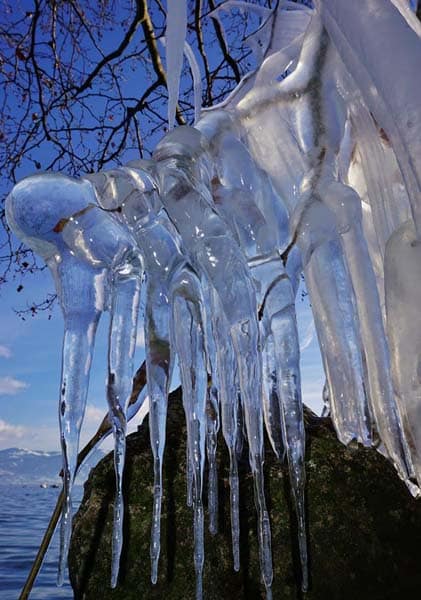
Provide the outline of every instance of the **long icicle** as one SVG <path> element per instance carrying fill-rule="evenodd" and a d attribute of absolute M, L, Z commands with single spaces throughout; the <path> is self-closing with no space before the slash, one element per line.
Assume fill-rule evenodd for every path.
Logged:
<path fill-rule="evenodd" d="M 133 359 L 136 342 L 136 335 L 139 301 L 140 279 L 136 277 L 127 278 L 116 273 L 113 282 L 113 293 L 109 337 L 107 398 L 109 406 L 110 419 L 113 427 L 114 441 L 114 461 L 116 481 L 112 543 L 111 578 L 111 588 L 116 587 L 118 576 L 120 559 L 123 541 L 123 527 L 124 507 L 122 486 L 126 447 L 126 407 L 130 397 L 132 387 Z"/>
<path fill-rule="evenodd" d="M 354 291 L 363 347 L 367 369 L 367 380 L 371 413 L 375 422 L 377 431 L 397 471 L 410 489 L 414 486 L 410 481 L 411 459 L 406 454 L 402 438 L 402 428 L 395 402 L 392 383 L 390 359 L 374 272 L 368 251 L 367 243 L 363 234 L 360 198 L 353 189 L 339 182 L 333 181 L 320 189 L 320 194 L 325 202 L 335 214 L 342 227 L 340 238 Z"/>
<path fill-rule="evenodd" d="M 285 451 L 281 430 L 279 426 L 281 421 L 280 405 L 277 374 L 273 335 L 268 335 L 265 340 L 262 353 L 263 365 L 263 410 L 265 426 L 268 437 L 273 450 L 278 459 L 283 463 Z"/>
<path fill-rule="evenodd" d="M 273 576 L 272 563 L 270 522 L 265 500 L 263 464 L 264 460 L 263 453 L 263 419 L 261 405 L 262 386 L 261 363 L 261 358 L 258 351 L 258 344 L 259 334 L 257 322 L 249 321 L 231 327 L 231 333 L 233 340 L 238 368 L 242 406 L 243 408 L 249 446 L 249 454 L 250 464 L 254 479 L 255 499 L 258 516 L 258 529 L 260 562 L 262 576 L 268 599 L 271 595 L 271 588 Z"/>
<path fill-rule="evenodd" d="M 215 341 L 212 330 L 211 303 L 211 292 L 206 282 L 201 282 L 204 304 L 207 309 L 205 312 L 206 321 L 205 326 L 205 343 L 207 363 L 208 381 L 208 394 L 206 411 L 207 427 L 206 448 L 208 463 L 208 501 L 209 523 L 209 530 L 212 535 L 216 534 L 218 530 L 218 471 L 216 458 L 218 438 L 218 433 L 220 428 L 219 397 L 219 389 Z"/>
<path fill-rule="evenodd" d="M 240 530 L 239 507 L 239 486 L 237 452 L 238 426 L 238 407 L 237 390 L 235 382 L 235 357 L 230 337 L 226 335 L 227 324 L 222 311 L 218 297 L 215 292 L 212 299 L 213 331 L 216 349 L 216 363 L 218 374 L 218 388 L 221 411 L 222 430 L 224 439 L 228 449 L 230 464 L 229 468 L 230 502 L 231 531 L 234 571 L 240 571 Z"/>
<path fill-rule="evenodd" d="M 347 444 L 354 439 L 366 446 L 370 446 L 372 441 L 371 426 L 364 386 L 364 375 L 361 351 L 362 347 L 353 289 L 345 262 L 333 213 L 315 197 L 302 211 L 297 231 L 297 242 L 302 252 L 306 283 L 311 299 L 313 313 L 328 385 L 333 421 L 338 437 L 342 443 Z M 345 390 L 349 396 L 345 402 Z"/>
<path fill-rule="evenodd" d="M 96 299 L 103 285 L 104 275 L 96 271 L 86 264 L 79 261 L 68 252 L 60 258 L 55 272 L 60 301 L 64 315 L 65 329 L 63 342 L 62 365 L 60 392 L 59 413 L 63 462 L 63 480 L 64 500 L 60 531 L 60 548 L 59 565 L 57 581 L 59 586 L 63 584 L 72 527 L 72 490 L 76 471 L 80 432 L 86 405 L 89 377 L 96 330 L 101 312 L 97 307 Z M 77 282 L 84 294 L 74 294 L 74 283 Z"/>
<path fill-rule="evenodd" d="M 148 391 L 150 400 L 149 420 L 151 445 L 154 463 L 153 513 L 150 549 L 151 567 L 151 580 L 154 585 L 157 581 L 160 550 L 160 530 L 162 495 L 162 464 L 165 445 L 167 402 L 171 371 L 170 332 L 170 319 L 169 294 L 166 286 L 162 287 L 153 277 L 149 277 L 147 284 L 145 315 L 145 327 L 147 378 Z"/>
<path fill-rule="evenodd" d="M 298 532 L 299 550 L 302 573 L 302 588 L 304 592 L 308 590 L 308 559 L 304 499 L 305 477 L 305 438 L 299 364 L 300 357 L 298 336 L 295 313 L 295 299 L 291 284 L 288 277 L 283 277 L 271 289 L 266 299 L 264 319 L 269 321 L 268 327 L 272 333 L 277 372 L 278 392 L 280 401 L 281 427 L 287 455 L 292 493 L 294 499 L 298 525 Z"/>
<path fill-rule="evenodd" d="M 208 383 L 206 411 L 207 432 L 206 439 L 206 450 L 208 462 L 208 501 L 209 523 L 209 530 L 212 535 L 216 534 L 218 530 L 218 477 L 216 457 L 217 447 L 217 440 L 219 428 L 219 408 L 217 388 Z"/>
<path fill-rule="evenodd" d="M 174 344 L 177 350 L 183 394 L 183 403 L 186 416 L 189 455 L 193 476 L 194 545 L 194 561 L 196 577 L 196 600 L 201 600 L 203 595 L 204 535 L 204 518 L 202 496 L 206 441 L 206 418 L 207 376 L 205 346 L 205 332 L 204 305 L 200 298 L 200 282 L 191 270 L 183 269 L 174 282 L 175 290 L 173 298 L 173 317 L 172 328 Z"/>

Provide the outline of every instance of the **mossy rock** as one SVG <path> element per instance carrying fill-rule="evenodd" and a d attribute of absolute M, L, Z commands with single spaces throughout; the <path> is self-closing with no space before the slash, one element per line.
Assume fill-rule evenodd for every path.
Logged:
<path fill-rule="evenodd" d="M 307 513 L 310 565 L 310 591 L 304 595 L 300 592 L 300 576 L 295 519 L 291 504 L 287 470 L 282 467 L 268 448 L 265 461 L 267 500 L 271 516 L 274 575 L 273 599 L 294 600 L 304 597 L 309 600 L 389 600 L 421 595 L 421 503 L 413 499 L 388 462 L 374 450 L 346 448 L 339 443 L 328 421 L 307 415 Z M 125 481 L 124 543 L 118 587 L 110 589 L 110 558 L 114 475 L 112 453 L 104 458 L 91 473 L 80 509 L 75 519 L 69 562 L 70 577 L 76 600 L 134 600 L 143 599 L 187 600 L 195 598 L 195 580 L 193 564 L 192 510 L 186 506 L 186 436 L 183 412 L 179 395 L 173 395 L 170 400 L 164 472 L 164 489 L 159 576 L 156 586 L 150 583 L 149 541 L 150 537 L 152 497 L 152 465 L 147 418 L 137 433 L 128 436 Z M 230 534 L 228 464 L 227 454 L 221 437 L 219 441 L 219 532 L 213 537 L 206 531 L 205 545 L 204 600 L 265 599 L 260 577 L 252 480 L 247 464 L 246 451 L 240 463 L 241 571 L 233 572 Z"/>

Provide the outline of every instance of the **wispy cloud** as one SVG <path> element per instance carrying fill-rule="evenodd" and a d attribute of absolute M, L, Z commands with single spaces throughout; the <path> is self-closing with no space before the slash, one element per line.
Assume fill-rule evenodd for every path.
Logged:
<path fill-rule="evenodd" d="M 25 427 L 11 424 L 1 419 L 0 420 L 0 448 L 6 448 L 11 446 L 15 446 L 19 445 L 24 438 L 26 433 Z"/>
<path fill-rule="evenodd" d="M 25 428 L 22 426 L 17 425 L 13 425 L 1 419 L 0 420 L 0 436 L 7 435 L 14 435 L 20 437 L 24 436 Z"/>
<path fill-rule="evenodd" d="M 12 352 L 11 351 L 8 347 L 4 345 L 0 345 L 0 357 L 8 359 L 9 358 L 12 356 Z"/>
<path fill-rule="evenodd" d="M 22 381 L 10 376 L 6 376 L 4 377 L 0 377 L 0 395 L 15 395 L 24 389 L 28 388 L 28 384 Z"/>
<path fill-rule="evenodd" d="M 100 408 L 96 406 L 92 405 L 87 405 L 84 420 L 84 426 L 99 426 L 103 419 L 107 411 L 106 407 Z"/>

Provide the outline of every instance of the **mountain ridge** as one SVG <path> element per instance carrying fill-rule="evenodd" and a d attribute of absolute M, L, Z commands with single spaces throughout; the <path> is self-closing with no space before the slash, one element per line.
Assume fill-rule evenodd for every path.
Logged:
<path fill-rule="evenodd" d="M 1 484 L 14 484 L 41 483 L 56 484 L 61 483 L 60 473 L 62 466 L 62 462 L 61 453 L 56 451 L 49 452 L 43 451 L 36 451 L 24 448 L 12 447 L 0 451 L 0 480 Z M 91 468 L 95 466 L 99 460 L 105 456 L 105 452 L 100 449 L 95 449 L 82 467 L 78 476 L 78 483 L 82 483 L 88 475 Z"/>

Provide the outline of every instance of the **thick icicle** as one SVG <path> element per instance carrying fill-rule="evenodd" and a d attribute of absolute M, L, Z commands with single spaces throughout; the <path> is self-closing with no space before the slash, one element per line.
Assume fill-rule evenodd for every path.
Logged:
<path fill-rule="evenodd" d="M 102 287 L 102 281 L 96 282 L 95 279 L 101 279 L 101 274 L 95 273 L 90 266 L 76 260 L 70 253 L 62 255 L 57 265 L 56 279 L 60 301 L 64 317 L 64 332 L 59 411 L 62 450 L 63 454 L 63 481 L 64 501 L 60 531 L 60 553 L 58 577 L 58 586 L 63 584 L 70 541 L 72 521 L 72 491 L 76 469 L 80 431 L 85 411 L 91 362 L 96 330 L 101 312 L 97 307 L 96 299 L 98 282 Z M 75 294 L 75 283 L 83 291 L 83 295 Z"/>
<path fill-rule="evenodd" d="M 403 445 L 401 425 L 395 403 L 390 372 L 390 360 L 374 273 L 362 229 L 361 203 L 359 197 L 353 189 L 338 182 L 332 181 L 320 189 L 320 195 L 336 216 L 341 241 L 355 294 L 367 374 L 370 411 L 374 419 L 378 433 L 387 450 L 389 456 L 403 480 L 407 482 L 410 474 L 405 458 L 405 449 Z"/>
<path fill-rule="evenodd" d="M 283 456 L 284 443 L 287 450 L 293 494 L 295 499 L 299 529 L 299 542 L 303 576 L 303 589 L 307 589 L 307 551 L 304 512 L 304 431 L 300 389 L 298 340 L 295 321 L 294 294 L 281 262 L 280 254 L 288 242 L 288 234 L 286 214 L 265 173 L 257 168 L 243 144 L 225 128 L 218 143 L 218 155 L 225 158 L 217 162 L 220 185 L 214 188 L 214 200 L 235 232 L 249 263 L 253 279 L 256 283 L 257 299 L 263 313 L 262 328 L 262 345 L 265 345 L 263 363 L 266 369 L 264 380 L 267 388 L 264 409 L 265 422 L 272 445 L 279 458 Z M 284 442 L 280 437 L 282 421 Z M 277 318 L 278 326 L 273 325 Z"/>
<path fill-rule="evenodd" d="M 90 212 L 95 203 L 95 196 L 91 185 L 65 176 L 49 174 L 27 178 L 17 185 L 7 199 L 6 207 L 9 224 L 22 240 L 29 244 L 47 263 L 52 272 L 63 313 L 65 325 L 62 356 L 62 369 L 60 390 L 59 415 L 63 461 L 63 480 L 64 502 L 60 532 L 60 550 L 58 580 L 60 586 L 63 582 L 71 533 L 72 513 L 72 490 L 76 469 L 80 431 L 84 415 L 96 329 L 101 313 L 105 308 L 106 301 L 105 294 L 106 286 L 105 269 L 101 268 L 101 261 L 86 262 L 75 256 L 67 245 L 65 231 L 68 226 L 78 226 L 78 217 Z M 78 247 L 84 247 L 82 230 Z"/>
<path fill-rule="evenodd" d="M 225 126 L 212 141 L 218 178 L 213 179 L 213 198 L 217 209 L 222 214 L 234 233 L 247 259 L 256 289 L 256 299 L 261 312 L 264 305 L 266 294 L 283 270 L 279 255 L 287 245 L 289 237 L 287 215 L 266 174 L 256 166 L 243 143 L 239 140 L 232 122 L 228 115 L 216 112 L 204 118 L 200 126 L 207 133 L 212 128 L 219 131 L 223 122 Z M 280 417 L 275 362 L 275 356 L 270 354 L 269 341 L 263 354 L 263 364 L 265 372 L 263 378 L 263 413 L 267 431 L 273 448 L 278 457 L 283 456 L 283 446 L 280 428 Z M 262 347 L 270 332 L 262 328 Z"/>
<path fill-rule="evenodd" d="M 112 543 L 111 578 L 111 586 L 116 587 L 123 540 L 123 525 L 124 509 L 122 485 L 123 481 L 123 471 L 125 462 L 126 408 L 132 390 L 133 358 L 135 350 L 140 281 L 138 277 L 126 277 L 121 272 L 113 274 L 113 285 L 111 315 L 109 337 L 107 398 L 109 405 L 109 413 L 115 439 L 114 460 L 116 479 L 116 491 L 114 505 L 114 513 Z"/>
<path fill-rule="evenodd" d="M 371 430 L 364 386 L 364 376 L 361 353 L 361 344 L 353 290 L 344 260 L 334 217 L 330 210 L 316 199 L 297 211 L 293 222 L 297 224 L 297 243 L 302 252 L 306 282 L 310 295 L 316 328 L 329 387 L 332 417 L 339 439 L 346 445 L 354 439 L 366 445 L 371 445 Z"/>

